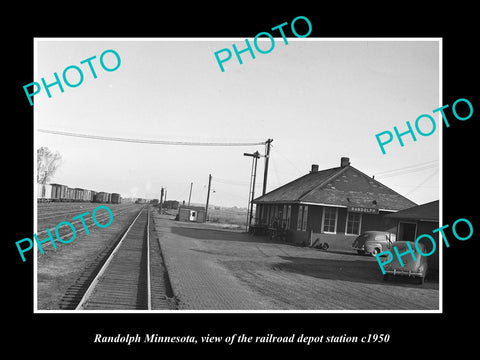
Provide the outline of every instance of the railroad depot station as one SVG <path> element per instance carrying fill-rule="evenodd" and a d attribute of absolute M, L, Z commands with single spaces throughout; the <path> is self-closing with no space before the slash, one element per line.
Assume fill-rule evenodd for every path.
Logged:
<path fill-rule="evenodd" d="M 307 246 L 316 246 L 326 242 L 331 250 L 349 250 L 356 237 L 366 231 L 374 230 L 385 231 L 395 234 L 397 239 L 412 241 L 425 230 L 430 233 L 430 226 L 438 226 L 438 200 L 426 206 L 420 206 L 352 166 L 349 158 L 342 157 L 338 167 L 321 170 L 313 164 L 309 173 L 253 200 L 256 205 L 254 232 L 262 232 L 269 229 L 280 229 L 283 233 L 286 241 Z M 438 254 L 434 262 L 438 269 Z"/>

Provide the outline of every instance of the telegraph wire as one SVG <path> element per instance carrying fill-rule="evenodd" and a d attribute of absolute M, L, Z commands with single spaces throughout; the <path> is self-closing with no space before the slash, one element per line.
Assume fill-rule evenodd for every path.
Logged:
<path fill-rule="evenodd" d="M 435 161 L 431 161 L 403 167 L 386 171 L 376 173 L 375 176 L 386 178 L 394 176 L 397 176 L 425 170 L 432 168 L 438 167 L 438 160 L 433 160 Z"/>
<path fill-rule="evenodd" d="M 280 152 L 279 152 L 277 148 L 276 153 L 277 154 L 279 155 L 288 162 L 298 173 L 299 174 L 303 174 L 303 171 L 298 168 L 292 161 Z M 273 145 L 271 145 L 272 150 L 273 149 Z"/>
<path fill-rule="evenodd" d="M 245 181 L 232 180 L 224 179 L 217 177 L 212 180 L 214 181 L 221 184 L 233 185 L 242 186 L 246 186 L 250 183 Z M 260 181 L 256 181 L 256 183 L 260 183 L 262 181 L 258 180 Z"/>
<path fill-rule="evenodd" d="M 417 190 L 421 187 L 434 176 L 438 173 L 438 169 L 434 169 L 436 170 L 432 173 L 419 184 L 409 191 L 405 196 L 407 196 L 411 194 Z"/>
<path fill-rule="evenodd" d="M 259 142 L 204 142 L 182 141 L 154 140 L 138 139 L 111 137 L 94 135 L 86 134 L 82 134 L 58 131 L 42 129 L 37 129 L 37 131 L 50 134 L 83 138 L 110 141 L 138 143 L 161 145 L 172 145 L 195 146 L 244 146 L 261 145 L 265 144 L 265 141 Z"/>
<path fill-rule="evenodd" d="M 376 175 L 384 174 L 401 170 L 418 167 L 421 166 L 437 164 L 438 160 L 432 160 L 430 161 L 407 166 L 395 169 L 378 172 Z"/>

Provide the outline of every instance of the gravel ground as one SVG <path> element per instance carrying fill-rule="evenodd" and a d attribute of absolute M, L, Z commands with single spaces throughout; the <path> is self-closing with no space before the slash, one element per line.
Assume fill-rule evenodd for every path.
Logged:
<path fill-rule="evenodd" d="M 439 282 L 426 282 L 421 286 L 407 277 L 384 283 L 376 258 L 345 252 L 323 251 L 270 240 L 268 238 L 212 228 L 207 224 L 200 224 L 177 222 L 155 213 L 155 225 L 172 283 L 172 288 L 181 305 L 180 309 L 237 310 L 426 310 L 439 310 Z"/>

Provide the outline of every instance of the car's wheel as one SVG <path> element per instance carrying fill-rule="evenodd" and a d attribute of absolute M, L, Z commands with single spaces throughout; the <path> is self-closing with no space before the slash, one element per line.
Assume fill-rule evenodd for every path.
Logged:
<path fill-rule="evenodd" d="M 375 257 L 379 252 L 380 254 L 380 250 L 379 248 L 375 248 L 371 253 L 371 255 Z"/>

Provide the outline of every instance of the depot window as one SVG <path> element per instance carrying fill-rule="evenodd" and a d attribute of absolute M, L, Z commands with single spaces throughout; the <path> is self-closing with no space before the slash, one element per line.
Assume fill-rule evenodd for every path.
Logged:
<path fill-rule="evenodd" d="M 299 207 L 297 221 L 297 228 L 296 226 L 297 231 L 306 231 L 307 227 L 308 211 L 308 205 L 300 205 Z"/>
<path fill-rule="evenodd" d="M 335 234 L 336 232 L 336 228 L 338 216 L 338 208 L 328 207 L 324 207 L 323 215 L 322 220 L 322 231 L 325 233 L 331 233 Z"/>
<path fill-rule="evenodd" d="M 283 215 L 282 224 L 282 228 L 288 229 L 290 228 L 291 210 L 291 205 L 287 205 L 285 204 L 283 208 Z"/>
<path fill-rule="evenodd" d="M 348 235 L 360 235 L 361 224 L 362 218 L 362 214 L 360 213 L 348 212 L 347 215 L 346 229 L 345 232 Z"/>
<path fill-rule="evenodd" d="M 304 207 L 303 216 L 302 227 L 302 231 L 306 231 L 307 227 L 308 211 L 308 207 L 306 204 Z"/>

